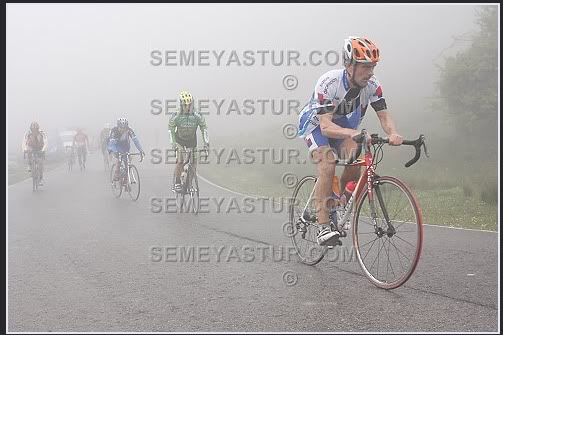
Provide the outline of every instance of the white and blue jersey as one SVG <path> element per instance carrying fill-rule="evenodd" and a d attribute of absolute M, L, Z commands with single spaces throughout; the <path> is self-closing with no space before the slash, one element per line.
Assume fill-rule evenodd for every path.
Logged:
<path fill-rule="evenodd" d="M 143 151 L 138 139 L 136 136 L 134 131 L 130 128 L 129 128 L 122 132 L 118 127 L 114 127 L 110 132 L 108 143 L 108 150 L 113 152 L 128 153 L 130 152 L 130 140 L 132 140 L 139 151 L 141 152 Z"/>
<path fill-rule="evenodd" d="M 328 145 L 337 148 L 343 140 L 328 138 L 322 135 L 319 127 L 320 123 L 318 116 L 327 113 L 333 113 L 332 121 L 341 127 L 355 129 L 360 125 L 369 104 L 376 111 L 387 109 L 381 86 L 377 79 L 373 77 L 369 80 L 366 86 L 362 88 L 352 87 L 349 82 L 345 69 L 336 69 L 328 72 L 321 76 L 316 85 L 312 97 L 306 106 L 299 113 L 299 128 L 298 135 L 304 138 L 310 152 L 321 146 Z"/>

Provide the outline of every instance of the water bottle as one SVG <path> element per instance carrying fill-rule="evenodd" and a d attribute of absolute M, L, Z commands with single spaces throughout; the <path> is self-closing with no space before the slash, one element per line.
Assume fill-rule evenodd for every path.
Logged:
<path fill-rule="evenodd" d="M 343 193 L 341 199 L 341 213 L 339 217 L 343 219 L 345 208 L 351 197 L 353 192 L 356 187 L 357 182 L 353 181 L 349 181 L 346 185 Z M 350 219 L 344 225 L 342 229 L 346 231 L 350 229 Z"/>
<path fill-rule="evenodd" d="M 345 205 L 350 199 L 356 187 L 357 182 L 353 181 L 350 181 L 346 184 L 345 189 L 343 195 L 345 196 L 346 200 L 347 201 L 343 204 Z"/>

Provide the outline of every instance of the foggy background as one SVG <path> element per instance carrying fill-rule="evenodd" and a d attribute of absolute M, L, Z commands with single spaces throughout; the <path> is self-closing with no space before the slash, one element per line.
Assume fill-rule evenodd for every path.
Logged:
<path fill-rule="evenodd" d="M 398 176 L 413 186 L 430 218 L 437 223 L 495 229 L 498 191 L 498 6 L 473 5 L 252 5 L 9 5 L 7 11 L 7 149 L 11 182 L 19 180 L 18 151 L 23 135 L 33 120 L 38 121 L 52 144 L 62 130 L 83 127 L 94 142 L 105 123 L 115 124 L 117 117 L 127 117 L 149 157 L 154 149 L 168 149 L 168 101 L 173 111 L 179 92 L 189 90 L 206 118 L 212 149 L 295 149 L 308 160 L 307 148 L 302 139 L 283 136 L 284 125 L 298 125 L 298 110 L 308 102 L 318 78 L 327 71 L 342 68 L 340 56 L 344 38 L 350 35 L 368 37 L 380 47 L 381 59 L 375 70 L 399 133 L 410 140 L 424 133 L 431 156 L 409 170 L 402 165 L 412 157 L 412 148 L 387 148 L 378 172 Z M 286 191 L 280 183 L 281 173 L 289 170 L 299 177 L 312 173 L 309 165 L 294 167 L 265 163 L 247 170 L 245 165 L 214 164 L 201 170 L 207 179 L 237 191 L 266 196 L 282 196 Z M 372 133 L 383 133 L 374 111 L 369 109 L 361 126 Z M 329 58 L 315 67 L 308 62 L 314 50 Z M 287 90 L 283 84 L 285 75 L 294 75 L 298 81 L 296 89 Z M 298 52 L 300 65 L 288 62 L 288 52 Z M 245 52 L 253 51 L 254 64 L 245 64 Z M 253 101 L 254 112 L 246 112 L 243 102 Z M 47 161 L 57 167 L 58 154 Z M 258 100 L 268 101 L 263 114 Z M 269 51 L 263 60 L 258 51 Z M 444 209 L 454 209 L 449 216 Z M 203 60 L 200 51 L 208 52 Z"/>
<path fill-rule="evenodd" d="M 7 6 L 7 137 L 9 248 L 9 325 L 14 331 L 225 331 L 345 330 L 428 331 L 495 331 L 498 327 L 498 182 L 498 8 L 473 5 L 164 5 L 102 4 L 80 5 L 28 5 Z M 262 65 L 258 51 L 273 51 L 276 55 L 299 51 L 302 64 L 312 51 L 341 54 L 344 39 L 350 35 L 367 37 L 379 46 L 382 58 L 374 71 L 400 135 L 412 140 L 424 133 L 431 156 L 406 169 L 404 165 L 414 155 L 414 148 L 385 146 L 373 150 L 377 174 L 401 178 L 417 198 L 426 230 L 422 264 L 409 282 L 418 288 L 391 297 L 360 288 L 357 264 L 351 260 L 319 269 L 282 260 L 220 261 L 212 256 L 208 266 L 185 260 L 176 268 L 167 253 L 171 246 L 240 248 L 252 245 L 288 246 L 288 200 L 276 200 L 261 210 L 225 210 L 245 194 L 268 198 L 289 198 L 296 192 L 284 179 L 298 179 L 316 173 L 303 140 L 282 135 L 286 124 L 297 125 L 299 112 L 287 112 L 287 102 L 307 103 L 320 76 L 343 64 L 295 65 L 274 65 L 270 53 Z M 133 158 L 142 187 L 139 197 L 113 195 L 113 170 L 97 146 L 89 151 L 85 172 L 72 165 L 71 152 L 47 152 L 44 164 L 45 183 L 39 191 L 32 193 L 28 164 L 20 151 L 22 137 L 32 121 L 38 121 L 52 146 L 61 132 L 82 127 L 94 141 L 106 122 L 113 125 L 118 117 L 127 117 L 147 154 L 143 161 Z M 182 90 L 189 90 L 197 102 L 209 100 L 206 118 L 211 143 L 210 163 L 198 165 L 199 189 L 209 211 L 194 215 L 174 211 L 174 162 L 153 162 L 155 150 L 168 149 L 168 113 L 154 114 L 153 100 L 175 101 Z M 307 163 L 295 164 L 269 156 L 262 162 L 227 163 L 227 156 L 242 150 L 297 150 Z M 244 113 L 243 100 L 285 102 L 282 115 L 273 115 L 270 104 L 263 116 L 257 104 L 253 114 Z M 369 108 L 361 127 L 372 133 L 384 134 L 373 110 Z M 153 52 L 176 52 L 177 65 L 157 64 Z M 180 51 L 194 53 L 195 65 L 178 64 Z M 297 88 L 287 90 L 285 78 L 290 74 L 298 80 Z M 255 52 L 255 64 L 245 65 L 243 52 Z M 301 278 L 287 292 L 286 274 Z M 208 66 L 198 65 L 199 51 L 207 51 Z M 215 162 L 214 151 L 225 150 L 224 163 Z M 212 101 L 224 100 L 223 111 L 218 115 Z M 159 248 L 166 252 L 159 262 L 150 254 Z M 234 51 L 242 63 L 226 65 Z M 28 262 L 38 262 L 38 270 L 30 273 Z M 226 112 L 236 100 L 241 111 Z M 47 256 L 37 244 L 52 246 Z M 212 51 L 224 52 L 221 65 Z"/>
<path fill-rule="evenodd" d="M 16 149 L 31 120 L 37 120 L 45 131 L 82 126 L 92 135 L 121 115 L 127 117 L 146 149 L 156 145 L 155 129 L 160 131 L 160 146 L 166 145 L 167 115 L 152 115 L 151 103 L 152 99 L 175 99 L 181 90 L 188 88 L 196 99 L 299 99 L 301 106 L 307 101 L 319 76 L 342 65 L 299 66 L 272 66 L 269 55 L 263 67 L 258 56 L 253 66 L 217 66 L 214 55 L 209 56 L 210 66 L 152 66 L 151 50 L 224 50 L 223 63 L 230 51 L 261 50 L 299 50 L 301 62 L 311 50 L 340 52 L 344 37 L 351 35 L 367 36 L 379 46 L 382 58 L 376 69 L 376 77 L 381 81 L 389 108 L 402 134 L 410 136 L 421 131 L 415 119 L 422 119 L 428 99 L 434 95 L 434 82 L 439 74 L 435 64 L 454 43 L 452 36 L 471 30 L 474 18 L 474 6 L 470 5 L 196 5 L 7 5 L 7 101 L 8 149 Z M 212 104 L 206 117 L 211 136 L 215 142 L 219 136 L 230 136 L 239 131 L 256 131 L 290 121 L 296 125 L 296 115 L 274 116 L 260 115 L 217 114 Z M 294 74 L 299 80 L 299 87 L 293 91 L 284 90 L 281 79 L 286 74 Z M 366 118 L 376 118 L 370 109 Z"/>

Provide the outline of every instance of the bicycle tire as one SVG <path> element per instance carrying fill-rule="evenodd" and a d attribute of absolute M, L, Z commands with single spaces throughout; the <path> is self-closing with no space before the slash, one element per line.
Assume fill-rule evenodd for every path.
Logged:
<path fill-rule="evenodd" d="M 109 179 L 111 186 L 113 195 L 117 198 L 120 198 L 122 191 L 123 188 L 121 184 L 120 180 L 118 180 L 114 181 L 115 172 L 116 168 L 117 162 L 114 162 L 110 170 L 110 175 Z"/>
<path fill-rule="evenodd" d="M 185 197 L 189 194 L 186 193 L 187 189 L 187 183 L 188 185 L 187 179 L 183 184 L 182 182 L 182 175 L 180 179 L 181 181 L 181 191 L 177 192 L 174 187 L 176 183 L 176 178 L 177 177 L 173 176 L 173 183 L 172 183 L 176 201 L 177 207 L 179 212 L 182 213 L 184 209 L 187 202 L 187 198 Z M 189 206 L 186 207 L 189 208 Z"/>
<path fill-rule="evenodd" d="M 128 168 L 128 174 L 127 172 L 128 181 L 127 186 L 128 192 L 132 200 L 135 201 L 139 198 L 141 190 L 141 185 L 140 180 L 139 173 L 137 169 L 134 165 L 130 164 Z M 134 192 L 135 187 L 138 189 Z M 134 179 L 134 184 L 133 182 Z"/>
<path fill-rule="evenodd" d="M 34 158 L 33 159 L 31 164 L 32 166 L 32 184 L 33 192 L 36 192 L 38 189 L 38 181 L 39 183 L 38 174 L 38 169 L 37 162 L 35 156 L 30 156 Z"/>
<path fill-rule="evenodd" d="M 389 225 L 386 229 L 391 231 L 384 232 L 385 218 L 381 217 L 383 227 L 378 227 L 379 233 L 377 233 L 370 216 L 370 222 L 362 221 L 368 229 L 368 237 L 375 236 L 374 241 L 361 244 L 365 239 L 360 231 L 360 223 L 362 216 L 364 203 L 368 203 L 367 210 L 370 210 L 367 187 L 360 195 L 353 219 L 353 243 L 358 261 L 364 273 L 375 286 L 389 290 L 397 288 L 405 284 L 414 273 L 421 255 L 423 240 L 423 230 L 421 209 L 415 197 L 408 187 L 397 178 L 387 176 L 376 179 L 373 186 L 373 198 L 376 214 L 378 207 L 383 214 L 387 214 L 393 229 Z M 379 276 L 380 253 L 384 248 L 386 255 L 386 268 L 385 279 Z M 378 254 L 369 269 L 367 265 L 370 260 L 367 256 L 378 239 L 380 240 Z M 402 273 L 397 276 L 392 266 L 395 262 L 399 262 Z M 385 202 L 386 194 L 385 185 L 389 185 L 388 196 L 388 203 Z M 360 247 L 365 245 L 368 250 L 364 255 Z M 378 259 L 378 266 L 375 271 L 372 266 Z M 402 203 L 402 196 L 408 199 Z M 392 275 L 387 271 L 392 268 Z M 408 260 L 405 266 L 403 260 Z M 393 207 L 399 202 L 397 208 Z M 380 204 L 384 204 L 385 210 Z"/>
<path fill-rule="evenodd" d="M 198 178 L 194 170 L 194 174 L 191 179 L 189 178 L 187 187 L 190 191 L 190 198 L 192 209 L 193 214 L 197 215 L 199 210 L 199 193 Z"/>
<path fill-rule="evenodd" d="M 318 224 L 313 222 L 305 222 L 300 218 L 305 209 L 300 208 L 300 204 L 306 205 L 310 201 L 309 198 L 315 189 L 313 185 L 310 192 L 304 191 L 303 196 L 299 197 L 299 194 L 303 187 L 311 182 L 315 185 L 318 177 L 312 176 L 307 176 L 300 179 L 295 188 L 289 206 L 289 211 L 288 232 L 284 234 L 290 235 L 292 243 L 296 250 L 299 260 L 306 265 L 315 265 L 321 261 L 327 252 L 328 247 L 318 245 L 316 239 Z M 304 241 L 299 243 L 299 237 Z M 305 237 L 309 232 L 308 240 Z M 316 210 L 311 210 L 315 214 Z M 307 248 L 301 245 L 307 245 Z"/>

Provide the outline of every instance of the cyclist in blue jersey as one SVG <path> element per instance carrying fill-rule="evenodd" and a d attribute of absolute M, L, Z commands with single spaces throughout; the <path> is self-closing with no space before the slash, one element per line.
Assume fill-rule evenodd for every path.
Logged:
<path fill-rule="evenodd" d="M 135 133 L 129 126 L 127 118 L 119 118 L 117 121 L 117 126 L 111 129 L 108 144 L 108 149 L 109 153 L 113 153 L 115 158 L 118 159 L 118 163 L 116 163 L 116 167 L 114 181 L 120 180 L 120 166 L 118 153 L 130 153 L 130 142 L 131 140 L 140 152 L 140 160 L 142 161 L 145 154 Z"/>

